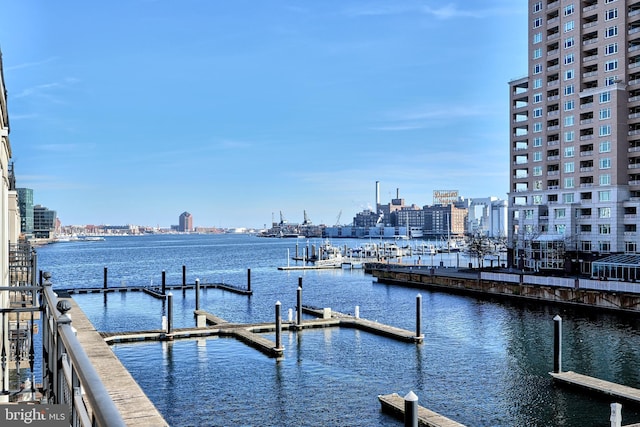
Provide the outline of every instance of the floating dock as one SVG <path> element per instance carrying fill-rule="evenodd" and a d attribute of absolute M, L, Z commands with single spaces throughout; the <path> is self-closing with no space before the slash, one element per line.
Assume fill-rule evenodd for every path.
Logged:
<path fill-rule="evenodd" d="M 626 400 L 631 402 L 640 403 L 640 390 L 635 388 L 576 373 L 571 371 L 549 374 L 557 381 L 562 383 L 574 386 Z"/>
<path fill-rule="evenodd" d="M 159 284 L 152 286 L 131 286 L 92 288 L 83 288 L 53 289 L 57 293 L 64 293 L 69 295 L 78 294 L 101 293 L 136 292 L 143 292 L 160 299 L 164 299 L 166 295 L 162 294 L 162 288 Z M 233 285 L 222 283 L 199 283 L 200 289 L 219 289 L 242 295 L 253 295 L 253 291 Z M 189 284 L 185 285 L 164 285 L 165 291 L 178 291 L 195 290 L 196 284 Z"/>
<path fill-rule="evenodd" d="M 466 427 L 466 426 L 421 406 L 418 406 L 418 425 L 424 427 Z M 405 401 L 401 396 L 396 393 L 384 395 L 378 396 L 383 412 L 388 413 L 403 421 L 405 412 Z"/>

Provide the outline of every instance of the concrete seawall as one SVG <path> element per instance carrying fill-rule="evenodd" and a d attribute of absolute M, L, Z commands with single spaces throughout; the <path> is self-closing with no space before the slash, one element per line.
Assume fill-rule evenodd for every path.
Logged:
<path fill-rule="evenodd" d="M 502 282 L 494 280 L 481 280 L 477 272 L 469 272 L 447 271 L 449 269 L 437 269 L 432 275 L 429 269 L 416 271 L 406 268 L 370 265 L 365 270 L 374 276 L 379 283 L 393 284 L 417 288 L 438 290 L 446 292 L 488 297 L 501 297 L 513 299 L 537 301 L 591 308 L 607 309 L 632 313 L 640 313 L 640 294 L 575 288 L 560 287 Z"/>

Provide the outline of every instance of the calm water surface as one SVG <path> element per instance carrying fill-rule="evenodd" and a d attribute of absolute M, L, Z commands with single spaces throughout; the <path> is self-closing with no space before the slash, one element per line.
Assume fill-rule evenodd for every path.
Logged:
<path fill-rule="evenodd" d="M 609 425 L 609 399 L 590 396 L 582 392 L 555 386 L 548 375 L 553 366 L 553 316 L 563 316 L 563 368 L 640 388 L 640 338 L 638 318 L 531 304 L 496 302 L 422 290 L 424 344 L 403 343 L 351 329 L 332 328 L 283 333 L 284 359 L 274 360 L 231 338 L 218 338 L 114 345 L 113 350 L 172 426 L 398 426 L 402 423 L 380 412 L 378 394 L 416 392 L 420 404 L 468 426 L 551 426 L 584 427 Z M 419 291 L 375 283 L 373 278 L 359 270 L 280 271 L 276 268 L 287 264 L 287 252 L 294 254 L 296 243 L 302 247 L 306 242 L 287 239 L 263 239 L 241 235 L 172 235 L 166 236 L 114 237 L 102 242 L 59 243 L 38 249 L 40 269 L 52 272 L 54 287 L 102 287 L 103 267 L 109 267 L 109 286 L 160 284 L 163 269 L 170 285 L 182 282 L 182 265 L 187 265 L 187 282 L 202 281 L 246 285 L 247 269 L 251 269 L 253 297 L 246 297 L 218 290 L 202 290 L 201 308 L 229 321 L 248 323 L 273 321 L 275 301 L 281 301 L 285 319 L 289 308 L 295 307 L 299 276 L 303 281 L 303 303 L 353 313 L 358 304 L 361 317 L 412 330 L 415 326 L 415 299 Z M 99 331 L 127 331 L 159 328 L 166 309 L 165 303 L 140 293 L 117 293 L 104 298 L 98 294 L 73 296 Z M 174 291 L 174 327 L 194 327 L 193 310 L 195 305 L 193 292 Z M 623 402 L 623 425 L 640 421 L 638 408 Z M 334 240 L 334 245 L 360 246 L 359 240 Z M 457 260 L 444 258 L 444 265 L 455 265 Z"/>

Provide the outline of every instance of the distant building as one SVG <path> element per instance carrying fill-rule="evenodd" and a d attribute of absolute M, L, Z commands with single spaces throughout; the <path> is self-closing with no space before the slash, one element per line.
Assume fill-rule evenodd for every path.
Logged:
<path fill-rule="evenodd" d="M 472 199 L 469 207 L 468 222 L 468 229 L 471 234 L 478 232 L 491 238 L 506 238 L 507 234 L 507 226 L 508 204 L 506 200 L 500 200 L 496 197 L 491 197 L 487 198 L 476 198 Z"/>
<path fill-rule="evenodd" d="M 34 226 L 34 213 L 33 194 L 33 190 L 29 188 L 17 188 L 18 196 L 18 203 L 21 222 L 20 227 L 20 231 L 28 238 L 33 236 Z"/>
<path fill-rule="evenodd" d="M 193 218 L 191 214 L 187 212 L 184 212 L 180 215 L 179 220 L 178 231 L 181 232 L 192 232 L 193 230 Z"/>
<path fill-rule="evenodd" d="M 57 222 L 57 212 L 40 205 L 35 205 L 33 209 L 34 217 L 34 222 L 33 237 L 37 239 L 46 239 L 53 238 L 55 233 Z"/>

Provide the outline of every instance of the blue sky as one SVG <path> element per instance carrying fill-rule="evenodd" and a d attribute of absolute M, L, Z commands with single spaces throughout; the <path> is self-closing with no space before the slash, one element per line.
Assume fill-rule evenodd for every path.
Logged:
<path fill-rule="evenodd" d="M 188 210 L 194 217 L 194 226 L 261 227 L 283 214 L 291 222 L 302 222 L 304 210 L 313 222 L 333 225 L 342 211 L 340 223 L 349 223 L 357 212 L 375 205 L 375 181 L 380 181 L 382 203 L 388 203 L 398 189 L 407 204 L 431 205 L 433 190 L 457 189 L 465 197 L 507 196 L 509 145 L 508 81 L 527 74 L 527 2 L 523 0 L 442 1 L 270 0 L 199 0 L 33 1 L 0 0 L 0 39 L 8 97 L 11 130 L 10 137 L 18 186 L 33 188 L 35 202 L 56 210 L 63 224 L 129 224 L 170 226 L 177 223 L 179 214 Z"/>

